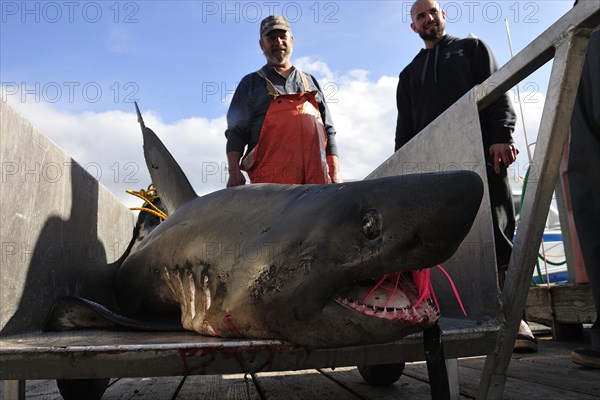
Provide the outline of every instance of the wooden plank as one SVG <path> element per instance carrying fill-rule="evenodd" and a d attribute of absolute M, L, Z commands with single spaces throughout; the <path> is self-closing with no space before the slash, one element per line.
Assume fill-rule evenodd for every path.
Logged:
<path fill-rule="evenodd" d="M 513 354 L 507 373 L 507 380 L 504 394 L 506 399 L 511 398 L 519 398 L 538 399 L 545 398 L 586 399 L 597 398 L 597 393 L 600 393 L 600 381 L 598 377 L 598 371 L 582 368 L 571 362 L 570 357 L 572 350 L 582 345 L 581 343 L 569 342 L 559 342 L 548 340 L 548 337 L 538 337 L 539 343 L 539 349 L 537 353 L 525 354 Z M 466 395 L 474 395 L 485 364 L 485 357 L 459 358 L 459 375 L 461 394 Z M 404 374 L 425 380 L 428 374 L 423 363 L 408 364 Z M 529 390 L 538 393 L 529 394 Z"/>
<path fill-rule="evenodd" d="M 346 368 L 337 368 L 333 370 L 328 369 L 320 371 L 325 375 L 361 398 L 367 400 L 403 400 L 401 399 L 427 400 L 431 399 L 431 393 L 429 383 L 404 375 L 394 384 L 386 386 L 372 386 L 366 383 L 355 366 Z"/>
<path fill-rule="evenodd" d="M 589 284 L 567 284 L 563 285 L 555 285 L 550 287 L 542 286 L 530 287 L 525 310 L 528 320 L 541 323 L 550 323 L 554 320 L 560 323 L 593 323 L 596 317 L 596 313 L 591 291 Z"/>
<path fill-rule="evenodd" d="M 570 353 L 559 360 L 555 356 L 541 355 L 533 354 L 527 357 L 517 358 L 512 360 L 506 376 L 525 381 L 531 384 L 540 385 L 553 390 L 560 389 L 579 394 L 597 395 L 600 391 L 600 376 L 597 371 L 579 367 L 570 361 Z M 466 362 L 458 365 L 475 370 L 479 370 L 483 367 L 483 363 Z M 553 374 L 548 374 L 551 369 Z M 552 359 L 552 363 L 546 361 Z"/>
<path fill-rule="evenodd" d="M 176 400 L 195 400 L 199 399 L 206 400 L 261 400 L 258 392 L 250 375 L 238 374 L 233 374 L 229 375 L 192 376 L 187 377 L 177 396 Z"/>
<path fill-rule="evenodd" d="M 597 395 L 588 395 L 571 391 L 559 386 L 549 386 L 534 383 L 525 379 L 521 379 L 508 375 L 504 389 L 503 400 L 520 400 L 524 399 L 533 400 L 546 400 L 550 399 L 573 400 L 590 400 L 597 399 Z M 470 384 L 469 394 L 476 395 L 478 387 L 471 382 L 477 382 L 481 375 L 481 370 L 476 370 L 468 368 L 459 368 L 461 376 L 461 385 L 468 389 Z"/>
<path fill-rule="evenodd" d="M 258 385 L 266 400 L 307 400 L 311 399 L 329 400 L 338 399 L 351 400 L 360 398 L 333 381 L 325 377 L 318 370 L 312 370 L 292 371 L 287 373 L 273 372 L 256 374 Z"/>
<path fill-rule="evenodd" d="M 55 400 L 62 399 L 57 386 L 55 380 L 30 380 L 26 382 L 26 400 Z"/>
<path fill-rule="evenodd" d="M 549 386 L 533 382 L 528 380 L 526 375 L 523 377 L 517 377 L 513 374 L 509 374 L 505 384 L 503 396 L 503 400 L 546 400 L 550 399 L 573 400 L 589 400 L 598 399 L 597 394 L 591 395 L 585 393 L 575 392 L 568 388 L 560 387 L 560 383 L 557 379 L 558 386 Z M 471 398 L 475 397 L 477 393 L 482 374 L 482 368 L 475 369 L 461 366 L 461 360 L 459 360 L 459 374 L 461 395 Z M 419 379 L 426 379 L 427 373 L 425 364 L 415 364 L 412 368 L 405 370 L 405 374 Z M 553 374 L 545 373 L 550 376 L 556 376 Z M 530 370 L 536 368 L 531 365 Z"/>
<path fill-rule="evenodd" d="M 515 360 L 519 360 L 534 363 L 538 363 L 542 364 L 552 371 L 552 376 L 557 369 L 581 370 L 585 371 L 578 366 L 570 361 L 570 354 L 575 348 L 584 346 L 584 343 L 570 342 L 560 342 L 554 341 L 548 336 L 537 336 L 539 345 L 539 349 L 537 353 L 513 353 L 511 364 Z M 481 368 L 485 360 L 485 357 L 473 357 L 461 359 L 460 365 L 475 368 Z"/>
<path fill-rule="evenodd" d="M 141 400 L 145 399 L 152 400 L 172 400 L 183 377 L 151 377 L 149 378 L 123 378 L 118 380 L 107 389 L 102 400 Z"/>

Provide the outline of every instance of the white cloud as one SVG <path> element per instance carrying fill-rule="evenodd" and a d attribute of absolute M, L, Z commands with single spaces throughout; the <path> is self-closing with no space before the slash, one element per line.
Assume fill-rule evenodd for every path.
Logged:
<path fill-rule="evenodd" d="M 334 75 L 327 64 L 325 62 L 317 60 L 313 60 L 308 57 L 300 57 L 294 61 L 294 65 L 300 70 L 313 75 L 326 82 L 334 81 Z"/>
<path fill-rule="evenodd" d="M 32 102 L 12 104 L 43 133 L 53 141 L 119 198 L 127 207 L 140 206 L 140 200 L 126 193 L 126 189 L 145 189 L 150 182 L 143 154 L 142 137 L 136 114 L 117 111 L 94 113 L 71 114 L 60 111 L 49 104 Z M 193 117 L 179 121 L 174 124 L 164 124 L 156 112 L 143 112 L 145 124 L 155 131 L 176 159 L 199 195 L 205 194 L 225 187 L 225 140 L 224 136 L 225 122 L 224 117 L 211 120 L 199 117 Z"/>

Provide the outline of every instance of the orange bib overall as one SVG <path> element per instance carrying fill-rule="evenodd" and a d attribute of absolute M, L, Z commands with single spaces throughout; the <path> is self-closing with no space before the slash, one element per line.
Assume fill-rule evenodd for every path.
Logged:
<path fill-rule="evenodd" d="M 242 159 L 242 169 L 247 172 L 252 183 L 317 184 L 332 183 L 329 176 L 325 149 L 327 141 L 325 130 L 317 104 L 314 92 L 308 91 L 308 84 L 305 75 L 300 72 L 305 90 L 301 93 L 280 95 L 263 72 L 259 69 L 258 74 L 265 79 L 269 93 L 273 99 L 267 111 L 261 130 L 258 142 L 252 151 Z"/>

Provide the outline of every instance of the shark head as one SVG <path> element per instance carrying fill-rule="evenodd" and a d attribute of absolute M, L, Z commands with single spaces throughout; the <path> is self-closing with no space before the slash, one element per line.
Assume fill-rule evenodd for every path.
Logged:
<path fill-rule="evenodd" d="M 128 315 L 180 313 L 183 328 L 213 336 L 281 339 L 304 346 L 317 348 L 389 342 L 432 325 L 438 317 L 437 310 L 426 301 L 416 306 L 419 294 L 412 281 L 403 274 L 403 283 L 394 285 L 393 295 L 382 285 L 373 290 L 375 282 L 383 275 L 432 267 L 450 258 L 469 231 L 478 211 L 484 187 L 478 174 L 466 171 L 407 175 L 339 184 L 319 185 L 256 184 L 225 189 L 200 197 L 196 196 L 180 169 L 154 133 L 144 127 L 146 158 L 153 181 L 169 211 L 169 217 L 152 231 L 118 269 L 116 283 L 119 306 Z"/>

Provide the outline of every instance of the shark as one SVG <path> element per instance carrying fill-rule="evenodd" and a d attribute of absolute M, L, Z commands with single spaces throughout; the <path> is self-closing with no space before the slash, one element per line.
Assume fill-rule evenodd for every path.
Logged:
<path fill-rule="evenodd" d="M 127 255 L 120 260 L 114 274 L 114 287 L 117 309 L 110 312 L 116 318 L 135 321 L 166 317 L 177 319 L 180 328 L 204 335 L 229 338 L 278 339 L 309 348 L 326 348 L 390 342 L 433 326 L 439 317 L 439 312 L 431 300 L 419 301 L 421 294 L 409 271 L 425 270 L 448 260 L 455 252 L 469 231 L 478 212 L 483 194 L 483 182 L 476 173 L 469 171 L 437 172 L 403 175 L 344 183 L 319 185 L 251 184 L 223 189 L 201 196 L 197 195 L 182 169 L 152 129 L 144 125 L 138 108 L 139 121 L 142 127 L 144 155 L 150 175 L 168 217 L 134 240 Z M 383 275 L 403 282 L 377 285 Z"/>

